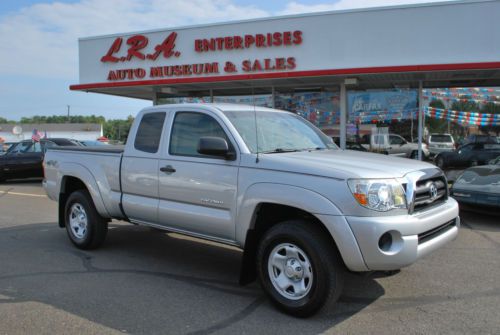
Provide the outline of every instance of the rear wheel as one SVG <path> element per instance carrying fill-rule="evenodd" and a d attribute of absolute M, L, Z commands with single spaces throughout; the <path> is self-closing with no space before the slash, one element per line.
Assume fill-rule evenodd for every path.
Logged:
<path fill-rule="evenodd" d="M 332 302 L 337 300 L 342 290 L 343 282 L 344 267 L 332 242 L 312 222 L 298 221 L 293 220 L 280 223 L 272 227 L 266 232 L 259 245 L 257 256 L 257 265 L 261 284 L 267 294 L 278 308 L 294 316 L 305 317 L 312 315 L 322 307 L 327 301 Z"/>
<path fill-rule="evenodd" d="M 412 159 L 418 159 L 418 151 L 415 150 L 411 152 L 410 157 Z"/>
<path fill-rule="evenodd" d="M 74 245 L 81 249 L 93 249 L 99 247 L 103 242 L 107 234 L 108 222 L 103 218 L 98 213 L 89 194 L 86 190 L 79 190 L 74 192 L 68 197 L 65 208 L 65 224 L 68 236 Z"/>

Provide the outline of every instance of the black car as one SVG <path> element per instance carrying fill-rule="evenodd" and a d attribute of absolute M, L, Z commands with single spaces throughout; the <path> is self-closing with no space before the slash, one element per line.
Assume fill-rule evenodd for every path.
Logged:
<path fill-rule="evenodd" d="M 482 166 L 472 167 L 464 171 L 457 179 L 450 190 L 450 195 L 454 197 L 460 204 L 464 208 L 482 211 L 487 209 L 491 213 L 499 213 L 500 205 L 500 156 L 493 164 Z"/>
<path fill-rule="evenodd" d="M 494 159 L 500 155 L 500 144 L 494 143 L 471 143 L 464 145 L 453 151 L 439 153 L 435 158 L 435 162 L 438 167 L 442 169 L 450 167 L 467 167 L 487 164 L 490 160 Z"/>
<path fill-rule="evenodd" d="M 76 146 L 78 144 L 72 140 L 63 138 L 51 138 L 49 139 L 43 139 L 38 142 L 35 142 L 31 140 L 24 140 L 11 146 L 5 154 L 0 156 L 0 181 L 12 179 L 43 177 L 43 172 L 42 163 L 45 150 L 49 147 L 56 146 Z"/>

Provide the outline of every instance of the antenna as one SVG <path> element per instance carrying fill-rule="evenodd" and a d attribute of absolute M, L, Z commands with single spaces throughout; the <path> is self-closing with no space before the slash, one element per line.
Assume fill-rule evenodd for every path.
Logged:
<path fill-rule="evenodd" d="M 251 86 L 252 92 L 252 97 L 254 113 L 255 128 L 256 142 L 256 151 L 257 149 L 256 156 L 256 163 L 259 163 L 259 154 L 258 135 L 257 119 L 256 108 L 256 104 L 254 91 L 253 82 Z"/>

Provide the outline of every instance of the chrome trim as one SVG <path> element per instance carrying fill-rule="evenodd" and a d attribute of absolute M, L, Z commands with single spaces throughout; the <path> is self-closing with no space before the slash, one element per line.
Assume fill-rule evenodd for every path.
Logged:
<path fill-rule="evenodd" d="M 139 225 L 144 226 L 148 226 L 167 231 L 167 232 L 171 232 L 189 236 L 202 239 L 216 242 L 241 248 L 241 245 L 234 241 L 226 239 L 214 237 L 206 235 L 200 233 L 196 233 L 180 229 L 148 222 L 138 220 L 134 219 L 131 219 L 130 222 Z"/>

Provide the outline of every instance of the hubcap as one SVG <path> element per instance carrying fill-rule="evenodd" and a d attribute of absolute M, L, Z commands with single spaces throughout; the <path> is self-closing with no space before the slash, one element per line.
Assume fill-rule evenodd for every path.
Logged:
<path fill-rule="evenodd" d="M 293 244 L 288 243 L 284 243 L 276 246 L 269 255 L 268 262 L 268 271 L 271 282 L 278 293 L 288 299 L 297 300 L 306 296 L 309 292 L 312 286 L 313 278 L 312 266 L 307 256 L 300 248 Z"/>
<path fill-rule="evenodd" d="M 77 239 L 83 239 L 87 232 L 88 223 L 87 216 L 85 210 L 81 204 L 76 203 L 71 206 L 70 210 L 69 219 L 70 227 L 73 234 Z"/>

